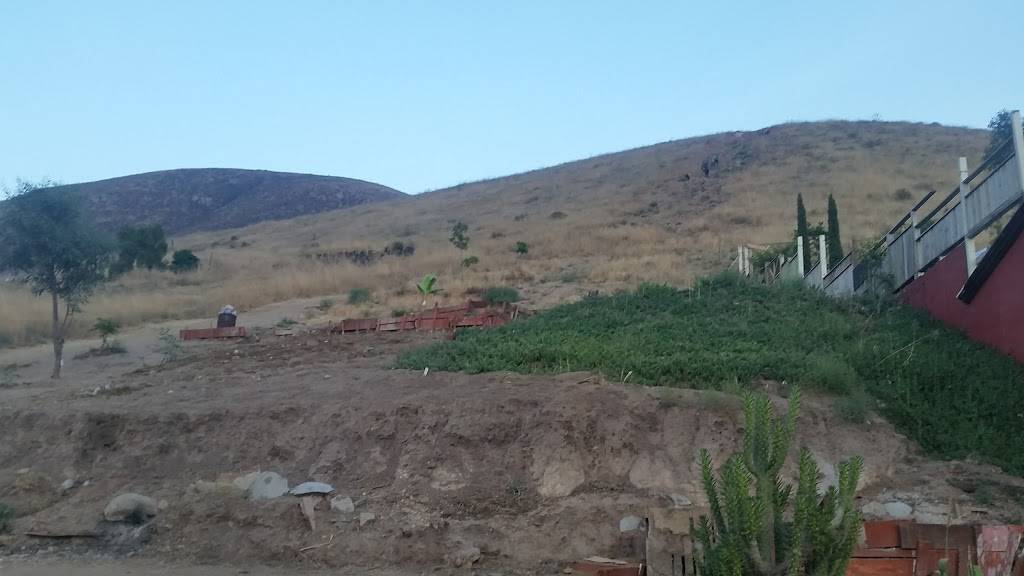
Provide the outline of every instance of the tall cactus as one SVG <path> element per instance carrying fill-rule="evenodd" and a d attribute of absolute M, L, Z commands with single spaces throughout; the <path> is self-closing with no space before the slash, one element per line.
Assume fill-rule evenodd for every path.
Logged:
<path fill-rule="evenodd" d="M 840 464 L 838 484 L 821 493 L 819 489 L 819 469 L 807 448 L 800 450 L 796 488 L 779 478 L 794 432 L 800 400 L 799 390 L 793 389 L 786 417 L 777 421 L 769 398 L 748 393 L 744 400 L 745 427 L 742 452 L 729 458 L 715 478 L 710 455 L 705 449 L 700 454 L 702 483 L 709 500 L 709 515 L 703 516 L 693 529 L 697 552 L 696 571 L 703 576 L 843 576 L 859 534 L 860 516 L 854 504 L 854 497 L 862 466 L 862 458 L 855 457 Z"/>

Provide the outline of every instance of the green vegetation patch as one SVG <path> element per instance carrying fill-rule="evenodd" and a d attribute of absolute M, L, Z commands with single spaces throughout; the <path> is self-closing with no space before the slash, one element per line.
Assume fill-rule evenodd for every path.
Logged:
<path fill-rule="evenodd" d="M 876 300 L 837 300 L 798 285 L 764 287 L 727 275 L 699 282 L 692 290 L 646 285 L 631 293 L 589 298 L 555 308 L 531 318 L 495 329 L 459 331 L 456 339 L 405 353 L 398 359 L 398 367 L 470 372 L 511 371 L 526 373 L 555 373 L 582 370 L 597 371 L 614 380 L 650 385 L 722 389 L 736 382 L 747 383 L 764 378 L 847 396 L 869 393 L 876 408 L 932 455 L 954 458 L 972 456 L 994 463 L 1013 473 L 1024 474 L 1024 436 L 1017 433 L 1024 420 L 1024 369 L 1005 356 L 970 341 L 910 308 Z M 862 418 L 858 399 L 838 407 L 844 417 L 854 421 Z"/>

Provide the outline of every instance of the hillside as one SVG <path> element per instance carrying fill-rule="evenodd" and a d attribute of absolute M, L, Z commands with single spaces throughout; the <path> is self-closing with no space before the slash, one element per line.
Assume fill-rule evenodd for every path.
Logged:
<path fill-rule="evenodd" d="M 964 155 L 976 166 L 989 137 L 987 131 L 930 124 L 830 121 L 786 124 L 751 132 L 732 132 L 668 142 L 380 203 L 227 230 L 206 231 L 175 237 L 175 247 L 195 249 L 204 263 L 201 272 L 183 278 L 156 272 L 132 274 L 96 295 L 85 311 L 79 334 L 94 316 L 112 317 L 129 324 L 156 318 L 208 317 L 226 302 L 245 310 L 263 304 L 298 297 L 328 296 L 334 299 L 326 318 L 383 315 L 421 305 L 412 284 L 426 273 L 439 275 L 440 302 L 455 302 L 483 286 L 510 285 L 521 289 L 531 307 L 547 307 L 593 290 L 612 291 L 647 281 L 686 285 L 697 276 L 722 269 L 733 259 L 738 244 L 786 241 L 793 233 L 796 193 L 802 193 L 812 222 L 824 220 L 827 194 L 833 193 L 838 201 L 845 245 L 876 238 L 918 198 L 931 189 L 951 190 L 957 178 L 957 157 Z M 17 344 L 46 338 L 46 303 L 27 294 L 0 291 L 0 316 L 10 320 L 0 330 L 0 343 Z M 379 258 L 368 266 L 350 261 L 345 254 L 378 251 L 398 241 L 416 246 L 413 256 Z M 469 226 L 470 245 L 464 252 L 447 241 L 453 222 L 462 220 Z M 370 301 L 349 305 L 345 297 L 352 288 L 369 289 Z M 203 210 L 203 218 L 228 218 L 232 215 Z M 525 256 L 512 251 L 517 241 L 529 245 Z M 465 268 L 461 262 L 475 256 L 479 262 Z M 193 221 L 183 230 L 203 227 Z"/>
<path fill-rule="evenodd" d="M 66 185 L 65 189 L 83 196 L 90 210 L 100 222 L 117 225 L 151 223 L 160 223 L 171 233 L 241 227 L 263 221 L 285 219 L 403 197 L 402 193 L 382 185 L 349 178 L 255 170 L 210 168 L 168 170 L 133 175 L 86 183 Z"/>

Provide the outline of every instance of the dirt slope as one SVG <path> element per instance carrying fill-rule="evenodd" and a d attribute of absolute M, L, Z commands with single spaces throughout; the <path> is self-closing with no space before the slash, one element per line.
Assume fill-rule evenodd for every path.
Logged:
<path fill-rule="evenodd" d="M 168 170 L 127 176 L 92 182 L 67 185 L 62 188 L 83 196 L 89 209 L 100 223 L 116 225 L 158 223 L 171 233 L 240 227 L 267 220 L 277 220 L 405 197 L 401 192 L 379 184 L 348 178 L 254 170 L 210 168 Z"/>
<path fill-rule="evenodd" d="M 589 555 L 628 556 L 633 552 L 618 527 L 621 518 L 634 514 L 683 532 L 690 517 L 702 511 L 703 497 L 697 483 L 696 450 L 706 446 L 719 461 L 737 446 L 740 424 L 737 398 L 717 393 L 641 388 L 598 382 L 584 374 L 538 377 L 501 374 L 472 375 L 389 370 L 396 351 L 424 343 L 421 336 L 327 336 L 323 334 L 278 338 L 265 333 L 257 340 L 191 347 L 191 357 L 162 367 L 110 374 L 110 388 L 96 394 L 72 380 L 58 385 L 36 381 L 14 393 L 0 390 L 0 499 L 19 510 L 14 533 L 68 534 L 92 531 L 110 497 L 131 490 L 166 501 L 145 554 L 186 561 L 282 564 L 292 566 L 452 566 L 466 549 L 479 551 L 481 566 L 552 571 L 568 561 Z M 923 461 L 884 420 L 861 426 L 846 425 L 833 418 L 828 403 L 811 398 L 801 419 L 799 440 L 826 464 L 858 452 L 867 458 L 863 492 L 866 513 L 896 499 L 912 507 L 914 515 L 945 515 L 950 501 L 960 502 L 959 517 L 1001 519 L 1020 511 L 1000 498 L 981 508 L 948 478 L 976 488 L 980 482 L 1016 487 L 1015 481 L 983 467 Z M 311 534 L 292 498 L 255 503 L 238 496 L 226 483 L 241 474 L 259 469 L 280 472 L 293 484 L 308 480 L 326 481 L 357 503 L 354 515 L 320 510 L 318 531 Z M 39 545 L 38 539 L 16 536 L 0 543 L 13 550 Z M 70 477 L 77 487 L 63 493 L 57 486 Z M 360 522 L 359 513 L 374 513 L 373 521 Z M 834 474 L 823 464 L 824 482 Z"/>

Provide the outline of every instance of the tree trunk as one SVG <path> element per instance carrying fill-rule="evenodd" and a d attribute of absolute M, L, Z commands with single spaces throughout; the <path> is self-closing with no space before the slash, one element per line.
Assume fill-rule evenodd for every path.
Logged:
<path fill-rule="evenodd" d="M 64 341 L 63 327 L 60 320 L 59 303 L 58 295 L 52 292 L 52 336 L 54 356 L 54 365 L 51 379 L 59 379 L 61 375 L 62 360 Z"/>

